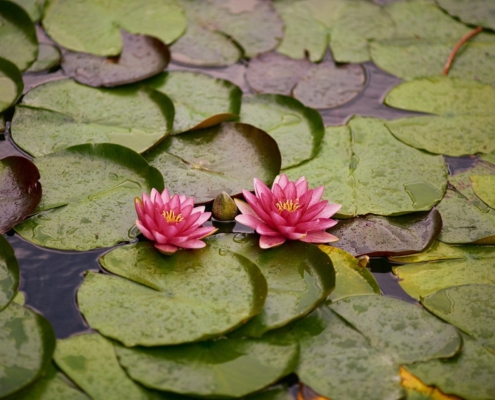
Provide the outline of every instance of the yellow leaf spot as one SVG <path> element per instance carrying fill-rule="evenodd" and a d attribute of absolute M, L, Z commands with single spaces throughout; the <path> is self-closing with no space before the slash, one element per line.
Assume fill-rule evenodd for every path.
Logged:
<path fill-rule="evenodd" d="M 462 400 L 461 398 L 451 395 L 445 394 L 435 387 L 426 385 L 418 378 L 402 367 L 400 367 L 401 384 L 404 388 L 417 391 L 424 394 L 428 396 L 433 400 Z"/>

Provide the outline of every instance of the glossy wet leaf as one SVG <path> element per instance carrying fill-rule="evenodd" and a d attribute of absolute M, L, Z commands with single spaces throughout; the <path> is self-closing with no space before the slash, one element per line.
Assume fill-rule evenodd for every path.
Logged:
<path fill-rule="evenodd" d="M 262 312 L 233 333 L 236 337 L 248 336 L 253 337 L 260 337 L 267 331 L 284 326 L 295 319 L 303 317 L 313 310 L 316 306 L 325 300 L 334 287 L 335 281 L 335 273 L 330 259 L 314 245 L 296 241 L 287 242 L 280 246 L 269 250 L 262 250 L 259 246 L 259 236 L 252 234 L 228 234 L 214 236 L 206 240 L 209 245 L 218 248 L 235 252 L 247 258 L 258 266 L 265 277 L 268 285 L 268 293 Z"/>
<path fill-rule="evenodd" d="M 0 232 L 5 233 L 35 211 L 39 203 L 42 196 L 42 188 L 40 182 L 40 174 L 36 166 L 29 160 L 23 157 L 15 156 L 11 156 L 0 160 Z"/>
<path fill-rule="evenodd" d="M 16 303 L 12 303 L 0 312 L 0 394 L 2 398 L 15 393 L 33 382 L 40 377 L 49 364 L 55 347 L 55 335 L 48 321 L 40 315 Z"/>
<path fill-rule="evenodd" d="M 0 58 L 0 112 L 4 111 L 16 102 L 22 93 L 24 86 L 21 73 L 18 69 L 16 65 L 5 59 Z"/>
<path fill-rule="evenodd" d="M 118 340 L 128 346 L 142 345 L 151 346 L 175 344 L 207 339 L 227 332 L 261 312 L 267 293 L 266 281 L 257 267 L 253 263 L 241 256 L 209 247 L 193 251 L 183 250 L 169 257 L 159 253 L 149 241 L 117 248 L 103 257 L 100 262 L 109 271 L 120 276 L 89 273 L 78 293 L 78 304 L 90 326 L 104 335 Z"/>
<path fill-rule="evenodd" d="M 462 333 L 463 341 L 463 346 L 459 354 L 455 357 L 443 360 L 433 360 L 423 363 L 417 363 L 413 365 L 408 365 L 407 369 L 429 386 L 436 386 L 444 393 L 458 396 L 462 398 L 476 400 L 482 400 L 491 398 L 495 392 L 495 383 L 493 379 L 495 372 L 495 355 L 484 348 L 466 335 Z"/>
<path fill-rule="evenodd" d="M 392 257 L 391 260 L 409 264 L 399 266 L 392 269 L 399 278 L 401 287 L 411 296 L 417 299 L 427 296 L 439 290 L 455 286 L 474 284 L 488 284 L 495 285 L 495 272 L 494 268 L 495 248 L 488 246 L 469 245 L 459 246 L 448 245 L 441 242 L 435 242 L 432 247 L 422 253 L 415 255 L 399 257 Z"/>
<path fill-rule="evenodd" d="M 405 145 L 393 137 L 380 119 L 354 117 L 346 127 L 327 127 L 320 151 L 315 158 L 304 164 L 286 171 L 289 178 L 296 179 L 304 175 L 308 180 L 310 187 L 325 186 L 324 200 L 344 205 L 337 215 L 346 217 L 371 213 L 381 215 L 398 215 L 411 212 L 429 210 L 442 198 L 446 185 L 447 171 L 442 157 L 429 155 Z"/>
<path fill-rule="evenodd" d="M 120 242 L 128 241 L 136 236 L 131 229 L 136 218 L 133 200 L 144 192 L 149 193 L 152 188 L 163 191 L 163 179 L 157 170 L 149 166 L 141 156 L 131 150 L 121 146 L 110 144 L 87 144 L 73 147 L 36 159 L 35 164 L 40 171 L 43 188 L 43 196 L 37 209 L 39 213 L 15 227 L 17 233 L 30 242 L 49 248 L 83 250 L 112 246 Z"/>
<path fill-rule="evenodd" d="M 12 247 L 2 235 L 0 238 L 0 312 L 12 301 L 18 292 L 17 291 L 19 283 L 19 266 Z"/>
<path fill-rule="evenodd" d="M 9 0 L 17 4 L 23 8 L 28 14 L 33 22 L 36 22 L 40 20 L 42 12 L 42 4 L 43 0 Z"/>
<path fill-rule="evenodd" d="M 397 138 L 414 147 L 426 150 L 433 153 L 457 156 L 479 153 L 491 153 L 495 148 L 495 138 L 494 134 L 495 120 L 492 111 L 495 106 L 495 90 L 492 86 L 472 81 L 466 81 L 445 77 L 419 79 L 401 84 L 390 91 L 385 100 L 387 105 L 398 108 L 437 114 L 436 116 L 413 117 L 387 122 L 387 126 Z"/>
<path fill-rule="evenodd" d="M 381 291 L 375 279 L 371 273 L 366 267 L 361 265 L 360 261 L 345 251 L 335 247 L 324 245 L 318 245 L 319 249 L 327 254 L 332 261 L 335 271 L 335 287 L 327 299 L 334 302 L 346 297 L 364 295 L 368 294 L 371 295 L 376 294 L 380 295 Z"/>
<path fill-rule="evenodd" d="M 170 136 L 158 145 L 144 154 L 150 164 L 160 170 L 164 177 L 167 188 L 173 193 L 184 193 L 189 196 L 194 196 L 196 203 L 212 202 L 218 194 L 224 191 L 231 196 L 237 195 L 243 190 L 253 190 L 253 178 L 256 177 L 269 185 L 279 173 L 281 164 L 280 152 L 274 139 L 264 131 L 246 124 L 226 122 L 211 128 L 185 133 L 180 135 Z"/>
<path fill-rule="evenodd" d="M 154 37 L 139 35 L 133 35 L 123 30 L 121 31 L 123 44 L 122 51 L 118 59 L 83 53 L 79 53 L 68 51 L 64 53 L 62 68 L 65 74 L 83 84 L 95 87 L 112 87 L 137 82 L 155 75 L 164 70 L 170 61 L 170 53 L 168 47 Z"/>
<path fill-rule="evenodd" d="M 30 91 L 16 109 L 11 128 L 13 140 L 24 150 L 37 157 L 75 145 L 85 143 L 114 143 L 128 147 L 138 152 L 143 152 L 165 137 L 172 129 L 174 109 L 170 100 L 163 94 L 135 85 L 111 89 L 100 89 L 87 87 L 70 80 L 60 80 L 41 85 Z"/>
<path fill-rule="evenodd" d="M 178 5 L 175 0 L 154 0 L 146 2 L 146 7 L 142 7 L 142 3 L 138 0 L 81 0 L 75 3 L 70 0 L 49 0 L 44 8 L 43 25 L 46 31 L 51 38 L 64 47 L 70 50 L 104 56 L 115 56 L 121 53 L 123 45 L 120 33 L 121 28 L 133 34 L 146 35 L 154 37 L 167 44 L 173 42 L 184 33 L 187 23 L 183 10 Z"/>
<path fill-rule="evenodd" d="M 476 195 L 485 203 L 492 208 L 495 208 L 495 175 L 470 175 L 470 177 L 472 188 Z"/>
<path fill-rule="evenodd" d="M 329 231 L 340 240 L 331 245 L 345 250 L 355 256 L 367 255 L 376 257 L 383 256 L 396 256 L 420 252 L 431 245 L 441 231 L 442 221 L 440 214 L 435 208 L 428 212 L 415 213 L 397 217 L 383 217 L 372 215 L 339 221 L 338 225 Z"/>
<path fill-rule="evenodd" d="M 323 120 L 318 112 L 305 106 L 298 101 L 287 96 L 277 95 L 262 94 L 243 97 L 240 121 L 257 127 L 268 133 L 276 140 L 282 156 L 282 169 L 289 168 L 311 159 L 316 155 L 320 147 L 324 132 Z"/>
<path fill-rule="evenodd" d="M 122 365 L 133 379 L 151 388 L 194 396 L 225 397 L 241 397 L 261 389 L 293 371 L 297 363 L 298 355 L 298 348 L 296 344 L 290 344 L 282 345 L 273 343 L 266 339 L 222 339 L 214 341 L 210 341 L 171 347 L 147 348 L 126 348 L 122 346 L 116 346 L 116 352 Z"/>
<path fill-rule="evenodd" d="M 19 70 L 24 71 L 36 60 L 38 51 L 38 43 L 34 25 L 29 16 L 23 8 L 16 4 L 9 1 L 0 1 L 0 57 L 8 60 L 15 64 Z"/>
<path fill-rule="evenodd" d="M 145 82 L 146 85 L 167 95 L 172 101 L 175 107 L 174 132 L 178 133 L 211 127 L 225 121 L 236 119 L 240 112 L 242 92 L 237 86 L 225 80 L 214 78 L 205 74 L 182 71 L 174 71 L 161 74 Z"/>
<path fill-rule="evenodd" d="M 44 43 L 40 43 L 39 48 L 38 55 L 36 60 L 29 68 L 26 72 L 36 72 L 45 71 L 53 68 L 59 65 L 61 60 L 61 54 L 58 48 L 50 44 Z"/>
<path fill-rule="evenodd" d="M 420 361 L 425 361 L 436 358 L 445 358 L 453 356 L 459 349 L 461 345 L 461 339 L 454 327 L 443 322 L 430 314 L 421 307 L 398 299 L 382 296 L 360 296 L 347 298 L 331 304 L 330 308 L 349 323 L 366 337 L 372 347 L 390 356 L 398 364 L 412 363 Z"/>
<path fill-rule="evenodd" d="M 478 342 L 495 352 L 495 307 L 493 300 L 495 293 L 495 285 L 464 285 L 441 290 L 421 299 L 421 303 L 431 312 L 440 318 L 457 327 L 466 333 L 478 340 Z"/>
<path fill-rule="evenodd" d="M 453 16 L 468 24 L 478 26 L 480 25 L 495 30 L 495 5 L 492 1 L 488 0 L 437 0 L 438 5 Z"/>

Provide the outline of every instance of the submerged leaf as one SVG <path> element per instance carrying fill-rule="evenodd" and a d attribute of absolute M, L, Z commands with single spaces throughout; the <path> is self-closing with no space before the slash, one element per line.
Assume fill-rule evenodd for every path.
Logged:
<path fill-rule="evenodd" d="M 0 239 L 0 312 L 13 300 L 17 293 L 19 282 L 19 266 L 13 249 L 6 239 L 2 236 Z"/>

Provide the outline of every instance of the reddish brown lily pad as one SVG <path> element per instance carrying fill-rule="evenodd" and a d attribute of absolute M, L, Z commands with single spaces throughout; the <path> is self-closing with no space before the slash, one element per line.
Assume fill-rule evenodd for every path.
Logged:
<path fill-rule="evenodd" d="M 12 156 L 0 160 L 0 233 L 5 233 L 35 210 L 42 196 L 42 189 L 39 181 L 40 175 L 36 166 L 29 160 L 25 158 L 17 156 Z"/>
<path fill-rule="evenodd" d="M 170 61 L 170 53 L 168 47 L 157 39 L 148 36 L 131 34 L 121 29 L 123 44 L 122 53 L 116 57 L 103 57 L 90 54 L 67 51 L 64 55 L 62 65 L 65 74 L 86 85 L 97 87 L 112 87 L 137 82 L 155 75 L 163 71 Z"/>

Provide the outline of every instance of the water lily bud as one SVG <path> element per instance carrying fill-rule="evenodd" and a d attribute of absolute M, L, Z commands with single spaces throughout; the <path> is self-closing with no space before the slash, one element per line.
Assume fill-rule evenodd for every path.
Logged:
<path fill-rule="evenodd" d="M 221 192 L 223 193 L 218 194 L 215 199 L 213 205 L 212 211 L 214 218 L 220 221 L 230 221 L 234 219 L 237 214 L 238 209 L 234 200 L 225 192 Z"/>

